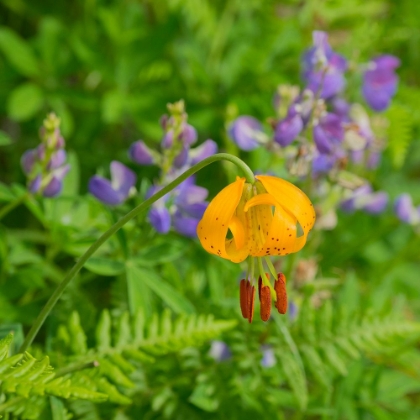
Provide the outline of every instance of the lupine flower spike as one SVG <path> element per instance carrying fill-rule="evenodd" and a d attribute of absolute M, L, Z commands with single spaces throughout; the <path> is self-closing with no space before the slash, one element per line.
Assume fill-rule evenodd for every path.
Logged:
<path fill-rule="evenodd" d="M 276 307 L 281 313 L 285 313 L 287 308 L 287 299 L 284 275 L 276 273 L 271 261 L 267 258 L 265 260 L 270 273 L 265 273 L 262 258 L 272 255 L 287 255 L 301 250 L 306 242 L 308 234 L 315 222 L 315 211 L 309 199 L 299 188 L 284 180 L 273 176 L 257 175 L 254 184 L 245 182 L 244 178 L 237 177 L 236 181 L 224 188 L 210 203 L 197 227 L 197 235 L 205 250 L 220 257 L 239 263 L 248 258 L 248 275 L 240 282 L 240 300 L 242 315 L 251 322 L 253 317 L 256 277 L 254 273 L 256 260 L 258 267 L 260 281 L 258 285 L 261 307 L 260 312 L 262 320 L 268 320 L 271 310 L 271 296 L 276 298 Z M 274 289 L 270 282 L 270 274 L 275 278 Z"/>
<path fill-rule="evenodd" d="M 41 143 L 37 148 L 28 150 L 22 155 L 21 161 L 21 165 L 28 180 L 28 188 L 31 193 L 43 195 L 45 197 L 55 197 L 59 195 L 62 189 L 63 180 L 70 168 L 70 165 L 66 163 L 65 141 L 60 132 L 60 119 L 54 113 L 50 113 L 46 117 L 40 130 Z"/>

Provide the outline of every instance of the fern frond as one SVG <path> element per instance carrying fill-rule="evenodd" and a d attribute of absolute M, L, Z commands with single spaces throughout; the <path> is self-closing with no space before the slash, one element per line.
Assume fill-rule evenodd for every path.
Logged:
<path fill-rule="evenodd" d="M 45 405 L 46 395 L 55 396 L 67 399 L 74 398 L 89 400 L 95 402 L 101 402 L 107 400 L 107 394 L 97 392 L 81 386 L 76 386 L 68 376 L 56 377 L 52 367 L 49 362 L 49 357 L 47 356 L 39 360 L 33 357 L 27 352 L 8 357 L 9 350 L 13 342 L 13 333 L 0 340 L 0 374 L 1 392 L 5 395 L 6 401 L 0 405 L 0 412 L 9 413 L 13 413 L 20 416 L 24 419 L 38 418 L 36 413 L 40 413 Z"/>
<path fill-rule="evenodd" d="M 412 140 L 412 134 L 414 122 L 414 119 L 409 110 L 405 106 L 394 103 L 389 109 L 386 114 L 388 121 L 389 119 L 388 138 L 388 150 L 394 167 L 398 169 L 401 168 L 405 160 L 409 146 Z"/>
<path fill-rule="evenodd" d="M 155 315 L 150 322 L 147 322 L 142 312 L 138 312 L 135 317 L 130 317 L 128 313 L 124 313 L 113 320 L 108 310 L 104 310 L 101 315 L 94 335 L 96 339 L 96 346 L 92 348 L 86 348 L 86 334 L 83 330 L 79 316 L 75 312 L 70 316 L 67 325 L 59 325 L 60 346 L 64 345 L 73 362 L 72 366 L 83 365 L 94 362 L 98 365 L 98 369 L 84 369 L 73 374 L 72 379 L 73 384 L 93 391 L 107 394 L 110 402 L 123 405 L 132 403 L 128 395 L 135 385 L 129 376 L 138 368 L 137 363 L 154 363 L 156 358 L 164 355 L 181 351 L 189 347 L 196 347 L 210 340 L 218 337 L 223 332 L 231 329 L 236 325 L 236 321 L 215 320 L 212 315 L 186 315 L 173 320 L 171 312 L 167 310 L 160 316 Z"/>

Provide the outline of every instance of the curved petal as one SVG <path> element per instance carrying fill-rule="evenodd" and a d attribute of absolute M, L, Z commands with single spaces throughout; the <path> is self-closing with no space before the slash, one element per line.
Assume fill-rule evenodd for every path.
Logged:
<path fill-rule="evenodd" d="M 268 193 L 273 196 L 279 205 L 295 217 L 301 226 L 305 234 L 306 235 L 312 228 L 315 222 L 315 212 L 312 204 L 308 197 L 296 186 L 280 178 L 267 175 L 257 175 L 256 178 L 261 182 Z"/>
<path fill-rule="evenodd" d="M 128 196 L 129 191 L 133 187 L 136 182 L 137 177 L 134 172 L 127 167 L 121 163 L 117 161 L 112 161 L 110 165 L 111 176 L 112 184 L 113 189 L 117 191 L 125 197 Z"/>
<path fill-rule="evenodd" d="M 186 206 L 204 201 L 208 195 L 208 190 L 202 187 L 195 185 L 185 185 L 184 186 L 182 182 L 177 190 L 179 193 L 175 199 L 175 204 L 181 207 Z"/>
<path fill-rule="evenodd" d="M 131 145 L 128 152 L 130 159 L 139 164 L 144 165 L 150 165 L 155 163 L 155 159 L 153 153 L 149 147 L 142 141 L 138 140 Z"/>
<path fill-rule="evenodd" d="M 43 196 L 46 197 L 55 197 L 60 194 L 60 193 L 62 189 L 62 181 L 56 177 L 52 177 L 51 181 L 46 186 L 43 191 Z"/>
<path fill-rule="evenodd" d="M 211 156 L 216 153 L 217 153 L 218 147 L 217 143 L 210 139 L 208 139 L 203 143 L 199 146 L 195 148 L 190 150 L 190 155 L 189 153 L 190 161 L 190 166 L 194 165 L 204 159 Z"/>
<path fill-rule="evenodd" d="M 202 201 L 204 202 L 190 204 L 180 207 L 179 207 L 182 211 L 184 213 L 198 220 L 202 218 L 205 211 L 208 205 L 208 202 Z"/>
<path fill-rule="evenodd" d="M 244 188 L 245 183 L 245 179 L 237 177 L 236 181 L 232 183 L 219 192 L 213 200 L 211 201 L 197 227 L 197 235 L 204 249 L 208 252 L 233 261 L 238 262 L 242 261 L 247 257 L 248 253 L 245 247 L 241 249 L 237 250 L 233 239 L 226 240 L 228 228 L 240 202 Z"/>
<path fill-rule="evenodd" d="M 37 153 L 36 149 L 30 149 L 26 151 L 25 151 L 21 158 L 21 165 L 24 172 L 27 175 L 31 172 L 36 162 L 37 158 Z"/>
<path fill-rule="evenodd" d="M 125 197 L 124 197 L 112 188 L 110 181 L 97 175 L 95 175 L 90 179 L 88 187 L 89 192 L 97 198 L 97 199 L 105 204 L 111 205 L 115 205 L 119 204 L 123 201 Z"/>
<path fill-rule="evenodd" d="M 248 201 L 245 207 L 246 210 L 253 207 L 261 209 L 270 209 L 267 205 L 275 205 L 275 213 L 271 217 L 270 224 L 265 236 L 263 245 L 258 248 L 251 248 L 251 255 L 255 256 L 274 255 L 286 255 L 300 250 L 306 242 L 306 234 L 297 238 L 297 219 L 291 214 L 280 206 L 279 206 L 274 197 L 269 194 L 260 194 Z"/>
<path fill-rule="evenodd" d="M 150 211 L 148 216 L 150 222 L 156 231 L 159 233 L 165 234 L 169 232 L 171 225 L 171 217 L 169 211 L 164 207 L 152 207 Z"/>
<path fill-rule="evenodd" d="M 175 212 L 173 219 L 173 225 L 175 230 L 179 233 L 187 237 L 194 238 L 198 235 L 196 234 L 197 229 L 198 219 L 191 217 L 186 216 L 179 212 Z"/>

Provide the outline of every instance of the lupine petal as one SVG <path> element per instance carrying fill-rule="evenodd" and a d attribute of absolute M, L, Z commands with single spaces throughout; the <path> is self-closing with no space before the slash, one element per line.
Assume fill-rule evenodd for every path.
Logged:
<path fill-rule="evenodd" d="M 149 220 L 152 225 L 158 233 L 165 234 L 169 232 L 171 224 L 171 217 L 169 211 L 164 207 L 152 207 L 149 213 Z"/>
<path fill-rule="evenodd" d="M 232 139 L 238 146 L 242 150 L 249 151 L 254 149 L 259 146 L 258 138 L 258 134 L 262 131 L 262 127 L 259 121 L 253 117 L 244 115 L 239 117 L 230 124 L 228 131 L 229 135 Z"/>
<path fill-rule="evenodd" d="M 175 203 L 180 206 L 192 204 L 202 202 L 207 198 L 208 194 L 208 190 L 202 187 L 195 185 L 191 185 L 183 187 L 181 183 L 179 193 L 175 200 Z"/>
<path fill-rule="evenodd" d="M 21 161 L 21 165 L 24 172 L 27 175 L 31 172 L 37 159 L 37 153 L 35 149 L 30 149 L 26 151 L 22 154 Z"/>
<path fill-rule="evenodd" d="M 303 123 L 302 119 L 300 115 L 297 114 L 293 116 L 288 116 L 284 119 L 279 122 L 276 126 L 274 136 L 274 140 L 279 144 L 284 147 L 292 143 L 295 138 L 299 135 L 303 128 Z"/>
<path fill-rule="evenodd" d="M 187 237 L 193 238 L 197 237 L 197 227 L 199 220 L 198 218 L 189 217 L 181 214 L 178 210 L 174 215 L 173 220 L 174 229 L 179 233 Z"/>
<path fill-rule="evenodd" d="M 41 186 L 42 180 L 42 179 L 41 175 L 37 175 L 34 179 L 30 181 L 28 188 L 29 188 L 30 192 L 34 193 L 38 192 Z"/>
<path fill-rule="evenodd" d="M 187 163 L 189 155 L 189 148 L 186 146 L 184 146 L 179 153 L 175 158 L 173 161 L 173 166 L 178 169 L 181 168 Z"/>
<path fill-rule="evenodd" d="M 125 197 L 120 193 L 114 190 L 112 186 L 110 181 L 100 176 L 96 175 L 90 179 L 88 187 L 90 193 L 96 197 L 99 200 L 105 204 L 111 205 L 115 205 L 119 204 L 123 201 Z"/>
<path fill-rule="evenodd" d="M 190 165 L 194 165 L 199 162 L 206 158 L 211 156 L 216 153 L 217 153 L 218 149 L 218 147 L 216 143 L 212 140 L 208 139 L 203 143 L 199 146 L 195 148 L 190 150 Z"/>
<path fill-rule="evenodd" d="M 386 207 L 388 202 L 388 194 L 382 191 L 380 191 L 370 196 L 368 201 L 363 207 L 363 209 L 367 212 L 371 214 L 378 214 L 385 210 Z"/>
<path fill-rule="evenodd" d="M 60 193 L 62 189 L 62 181 L 55 177 L 54 176 L 44 189 L 43 192 L 43 196 L 48 197 L 54 197 L 60 194 Z"/>
<path fill-rule="evenodd" d="M 138 140 L 131 145 L 128 153 L 131 160 L 141 165 L 150 165 L 155 163 L 155 160 L 150 148 L 142 141 Z"/>
<path fill-rule="evenodd" d="M 47 167 L 49 170 L 58 168 L 64 164 L 66 160 L 67 155 L 64 149 L 60 149 L 58 150 L 52 154 L 50 161 L 48 163 Z"/>
<path fill-rule="evenodd" d="M 205 202 L 197 202 L 199 203 L 187 204 L 179 207 L 183 212 L 192 217 L 197 219 L 201 219 L 209 203 Z"/>
<path fill-rule="evenodd" d="M 413 208 L 413 204 L 411 196 L 408 194 L 402 194 L 396 198 L 394 205 L 394 209 L 397 216 L 400 220 L 406 223 L 411 223 Z"/>
<path fill-rule="evenodd" d="M 127 197 L 130 190 L 134 186 L 137 178 L 134 172 L 127 167 L 121 163 L 117 161 L 112 161 L 110 165 L 111 176 L 111 180 L 112 188 L 119 192 L 122 196 Z"/>
<path fill-rule="evenodd" d="M 196 142 L 198 137 L 196 129 L 194 127 L 187 123 L 183 124 L 183 128 L 179 138 L 185 146 L 189 147 L 190 146 Z"/>

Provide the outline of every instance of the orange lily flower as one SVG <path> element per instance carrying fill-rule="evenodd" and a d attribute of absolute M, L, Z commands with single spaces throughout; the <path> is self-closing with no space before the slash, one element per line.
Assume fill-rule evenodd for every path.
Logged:
<path fill-rule="evenodd" d="M 287 181 L 277 177 L 257 174 L 255 184 L 245 182 L 245 178 L 237 177 L 236 181 L 224 188 L 210 203 L 197 227 L 197 234 L 200 241 L 205 250 L 220 257 L 239 263 L 250 257 L 257 257 L 260 270 L 260 277 L 264 286 L 269 286 L 273 294 L 275 293 L 267 278 L 268 274 L 262 272 L 261 257 L 273 255 L 287 255 L 301 250 L 306 242 L 308 234 L 315 222 L 315 212 L 312 204 L 308 197 L 297 187 Z M 253 292 L 244 287 L 241 296 L 241 302 L 251 300 L 243 296 L 251 296 L 253 301 Z M 250 258 L 249 265 L 252 269 L 248 280 L 253 288 L 254 277 L 253 272 L 254 262 Z M 253 306 L 248 302 L 244 317 L 252 320 L 252 311 L 248 309 Z M 276 278 L 271 262 L 267 258 L 266 262 L 272 274 Z"/>

